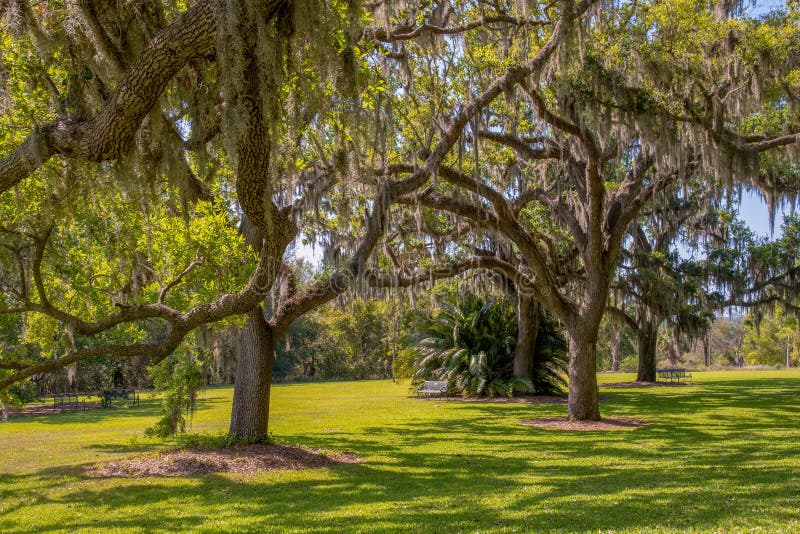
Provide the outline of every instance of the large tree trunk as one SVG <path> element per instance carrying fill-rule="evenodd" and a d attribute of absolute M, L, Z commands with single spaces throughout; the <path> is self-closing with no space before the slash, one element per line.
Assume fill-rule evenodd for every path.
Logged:
<path fill-rule="evenodd" d="M 234 390 L 234 394 L 229 436 L 235 440 L 248 441 L 259 441 L 267 439 L 268 430 L 270 390 L 275 347 L 275 340 L 272 332 L 265 319 L 262 307 L 258 306 L 248 314 L 247 321 L 238 334 L 238 354 Z"/>
<path fill-rule="evenodd" d="M 599 325 L 595 325 L 592 329 L 589 324 L 578 327 L 573 325 L 567 329 L 570 361 L 569 366 L 569 399 L 568 403 L 569 419 L 573 421 L 600 421 L 599 402 L 599 395 L 596 371 L 596 357 L 598 330 Z"/>
<path fill-rule="evenodd" d="M 534 359 L 536 343 L 539 329 L 539 303 L 534 298 L 518 293 L 516 312 L 518 323 L 517 343 L 515 349 L 513 365 L 513 376 L 533 380 L 535 363 Z"/>
<path fill-rule="evenodd" d="M 637 376 L 637 381 L 644 382 L 656 382 L 657 357 L 656 359 L 658 335 L 659 321 L 646 311 L 644 318 L 640 323 L 637 334 L 638 342 L 638 359 L 639 357 Z"/>

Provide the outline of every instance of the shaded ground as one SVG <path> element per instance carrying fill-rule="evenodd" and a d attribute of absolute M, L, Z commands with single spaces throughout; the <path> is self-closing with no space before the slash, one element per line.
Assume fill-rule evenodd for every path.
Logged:
<path fill-rule="evenodd" d="M 600 388 L 632 388 L 649 387 L 672 386 L 687 386 L 692 384 L 685 382 L 666 382 L 662 381 L 654 382 L 648 382 L 644 381 L 640 382 L 636 381 L 626 382 L 606 383 L 600 384 Z"/>
<path fill-rule="evenodd" d="M 541 418 L 521 421 L 520 424 L 533 427 L 563 430 L 592 431 L 630 430 L 647 425 L 644 420 L 628 417 L 617 417 L 605 418 L 600 421 L 570 421 L 569 419 L 558 417 L 552 418 Z"/>
<path fill-rule="evenodd" d="M 64 406 L 63 411 L 61 405 L 54 405 L 51 403 L 29 404 L 22 408 L 10 407 L 6 408 L 9 417 L 26 416 L 49 414 L 67 412 L 80 412 L 101 409 L 100 402 L 89 402 L 85 403 L 81 402 L 76 406 Z"/>
<path fill-rule="evenodd" d="M 141 432 L 160 417 L 160 399 L 147 397 L 135 408 L 15 418 L 0 426 L 0 531 L 4 534 L 72 532 L 104 534 L 138 532 L 293 532 L 309 534 L 424 532 L 481 532 L 486 534 L 598 532 L 672 534 L 687 532 L 800 532 L 800 369 L 758 372 L 695 373 L 693 386 L 603 389 L 602 416 L 643 418 L 648 425 L 632 430 L 586 432 L 532 428 L 519 424 L 523 420 L 566 417 L 567 405 L 470 402 L 421 402 L 408 397 L 408 384 L 379 381 L 282 384 L 272 388 L 270 426 L 276 440 L 310 449 L 352 451 L 364 461 L 330 468 L 272 470 L 253 475 L 159 476 L 132 478 L 86 477 L 89 466 L 154 454 L 181 443 L 143 438 Z M 233 389 L 209 388 L 200 396 L 191 432 L 212 444 L 228 430 Z M 633 381 L 634 373 L 598 377 L 605 382 Z"/>
<path fill-rule="evenodd" d="M 345 453 L 323 453 L 316 449 L 308 449 L 299 447 L 269 444 L 256 444 L 218 449 L 186 449 L 105 463 L 88 469 L 86 474 L 92 477 L 109 477 L 134 478 L 150 476 L 189 477 L 219 473 L 254 474 L 267 471 L 330 467 L 342 464 L 360 463 L 360 459 L 355 454 Z"/>
<path fill-rule="evenodd" d="M 483 397 L 463 397 L 459 396 L 445 397 L 419 397 L 420 400 L 426 400 L 452 402 L 477 403 L 496 403 L 535 404 L 567 404 L 567 396 L 530 396 L 500 397 L 495 397 L 491 398 Z"/>
<path fill-rule="evenodd" d="M 71 405 L 62 407 L 58 404 L 54 405 L 50 403 L 28 404 L 22 408 L 10 407 L 6 407 L 8 417 L 30 416 L 71 412 L 83 412 L 97 410 L 103 408 L 100 402 L 79 402 L 77 406 Z M 125 404 L 116 404 L 112 403 L 106 408 L 123 408 L 129 406 Z"/>

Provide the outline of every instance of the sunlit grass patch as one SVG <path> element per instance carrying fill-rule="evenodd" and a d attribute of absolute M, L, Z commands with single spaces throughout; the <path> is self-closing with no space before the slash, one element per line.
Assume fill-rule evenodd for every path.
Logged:
<path fill-rule="evenodd" d="M 145 439 L 141 432 L 157 418 L 158 401 L 146 397 L 138 407 L 20 418 L 0 426 L 0 532 L 61 531 L 229 531 L 376 532 L 687 531 L 736 531 L 791 532 L 800 530 L 800 411 L 800 371 L 790 371 L 695 373 L 689 386 L 611 389 L 602 388 L 602 413 L 608 416 L 646 419 L 647 426 L 616 432 L 571 432 L 522 426 L 521 420 L 565 416 L 566 405 L 435 402 L 409 398 L 407 385 L 385 381 L 279 385 L 274 388 L 271 431 L 276 442 L 357 454 L 362 463 L 312 469 L 266 472 L 246 477 L 226 472 L 195 477 L 88 478 L 86 466 L 165 450 L 179 443 Z M 229 417 L 231 388 L 209 388 L 201 397 L 191 432 L 210 434 L 224 432 Z M 600 382 L 632 381 L 631 375 L 603 375 Z"/>

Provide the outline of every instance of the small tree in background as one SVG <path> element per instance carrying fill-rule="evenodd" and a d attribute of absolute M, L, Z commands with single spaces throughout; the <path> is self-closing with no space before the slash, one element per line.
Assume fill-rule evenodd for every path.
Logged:
<path fill-rule="evenodd" d="M 786 365 L 788 349 L 790 361 L 797 362 L 798 319 L 788 314 L 782 307 L 778 307 L 773 316 L 761 318 L 760 323 L 756 326 L 752 316 L 748 316 L 744 322 L 745 327 L 742 343 L 742 352 L 746 363 L 752 365 Z"/>

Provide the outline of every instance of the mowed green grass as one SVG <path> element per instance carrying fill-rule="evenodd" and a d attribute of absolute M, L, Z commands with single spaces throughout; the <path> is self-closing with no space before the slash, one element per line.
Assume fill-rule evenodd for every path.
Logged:
<path fill-rule="evenodd" d="M 251 477 L 220 474 L 190 478 L 91 479 L 82 473 L 92 463 L 153 452 L 170 444 L 142 438 L 142 430 L 156 419 L 157 400 L 145 400 L 141 407 L 15 419 L 0 426 L 0 532 L 243 532 L 438 532 L 631 531 L 800 532 L 800 371 L 695 373 L 692 387 L 601 389 L 603 414 L 647 419 L 648 426 L 630 431 L 582 432 L 539 429 L 519 425 L 522 419 L 565 415 L 567 406 L 422 401 L 407 397 L 408 387 L 385 381 L 274 386 L 271 429 L 277 442 L 356 452 L 364 462 L 332 468 L 264 473 Z M 232 389 L 211 387 L 203 396 L 191 432 L 219 432 L 227 427 Z M 600 375 L 603 382 L 632 380 L 631 375 Z"/>

